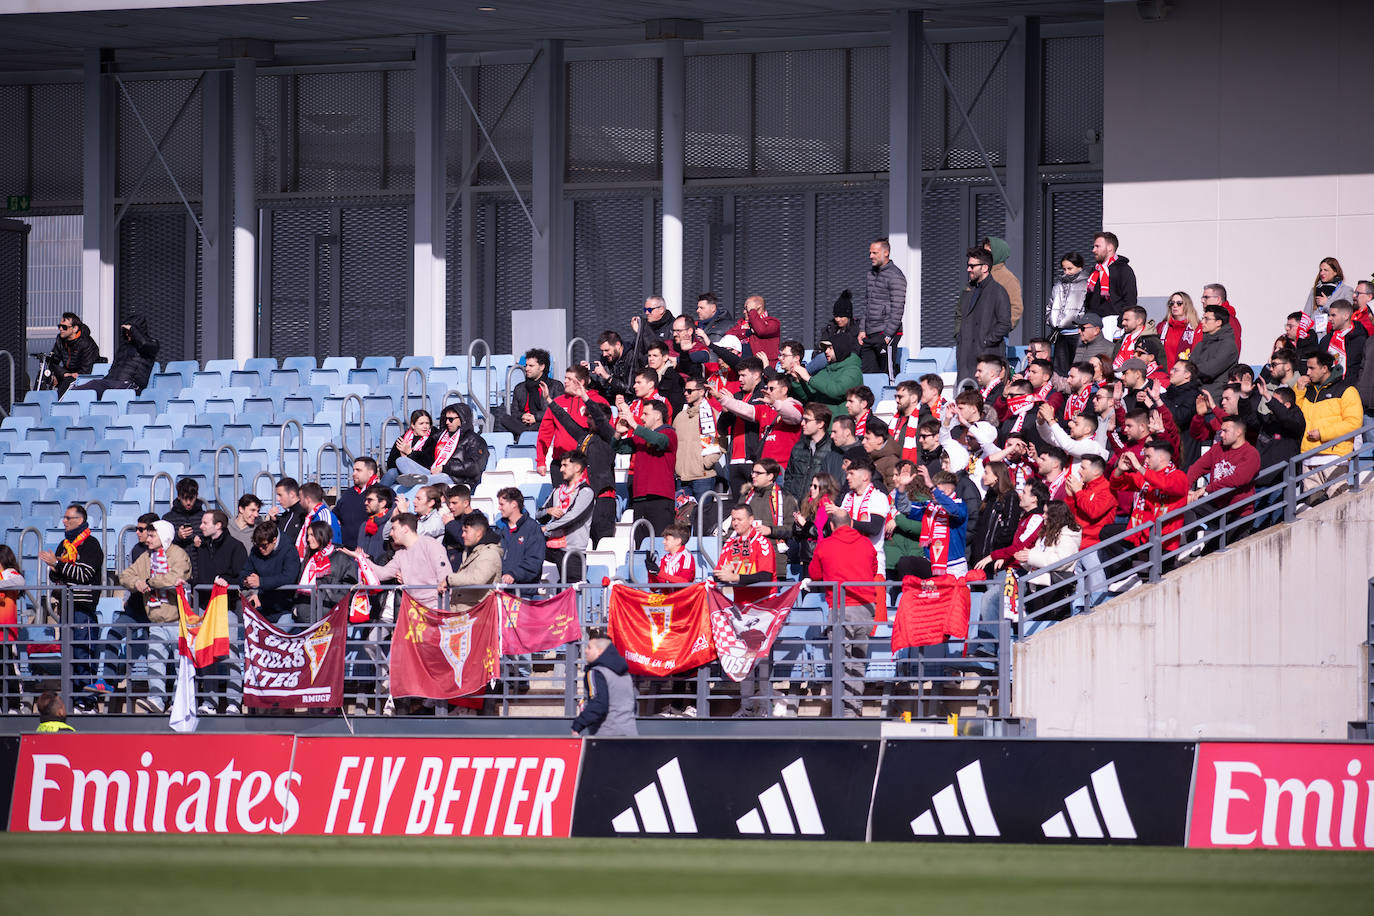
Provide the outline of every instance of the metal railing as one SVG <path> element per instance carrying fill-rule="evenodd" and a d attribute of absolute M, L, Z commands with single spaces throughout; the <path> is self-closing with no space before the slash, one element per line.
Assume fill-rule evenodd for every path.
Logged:
<path fill-rule="evenodd" d="M 1255 477 L 1253 493 L 1236 499 L 1234 489 L 1223 488 L 1164 514 L 1150 522 L 1137 525 L 1045 567 L 1020 572 L 1017 576 L 1019 636 L 1029 635 L 1051 622 L 1084 612 L 1140 582 L 1158 583 L 1164 574 L 1202 554 L 1227 549 L 1241 539 L 1282 521 L 1289 523 L 1316 504 L 1345 489 L 1359 491 L 1372 473 L 1367 463 L 1374 457 L 1374 422 L 1360 429 L 1264 469 Z M 1334 457 L 1322 453 L 1346 442 L 1352 446 L 1348 454 Z"/>
<path fill-rule="evenodd" d="M 340 405 L 340 444 L 344 451 L 354 456 L 362 456 L 367 454 L 365 410 L 365 403 L 362 397 L 356 393 L 349 393 L 343 399 Z M 359 427 L 358 446 L 356 450 L 348 450 L 348 421 L 347 417 L 348 405 L 352 402 L 356 402 L 358 406 L 358 421 Z"/>
<path fill-rule="evenodd" d="M 86 501 L 85 506 L 89 515 L 90 510 L 94 507 L 98 507 L 100 512 L 100 519 L 101 523 L 99 527 L 93 524 L 88 525 L 92 532 L 99 530 L 101 534 L 100 543 L 104 545 L 109 543 L 110 523 L 108 506 L 101 500 L 95 499 Z"/>
<path fill-rule="evenodd" d="M 565 371 L 578 363 L 574 356 L 577 345 L 581 346 L 584 358 L 584 360 L 590 364 L 592 349 L 588 341 L 584 337 L 576 336 L 569 340 L 565 350 L 566 363 L 563 367 Z"/>
<path fill-rule="evenodd" d="M 324 459 L 326 454 L 333 454 L 335 470 L 333 488 L 336 493 L 342 490 L 346 481 L 351 480 L 350 471 L 352 463 L 352 458 L 343 446 L 330 441 L 325 441 L 317 451 L 315 470 L 315 481 L 327 490 L 331 489 L 326 483 L 325 466 Z"/>
<path fill-rule="evenodd" d="M 168 484 L 167 508 L 170 509 L 175 499 L 176 480 L 171 473 L 164 471 L 158 471 L 150 478 L 149 503 L 149 511 L 157 511 L 157 485 L 159 481 L 165 479 Z"/>
<path fill-rule="evenodd" d="M 418 395 L 422 408 L 429 411 L 431 407 L 428 397 L 428 382 L 425 372 L 418 367 L 413 366 L 406 369 L 403 375 L 402 388 L 402 412 L 408 419 L 411 415 L 411 405 L 410 379 L 418 375 L 420 382 L 420 391 Z"/>
<path fill-rule="evenodd" d="M 240 471 L 238 448 L 226 442 L 215 449 L 213 463 L 213 490 L 216 506 L 232 516 L 237 508 L 237 496 L 231 491 L 230 497 L 227 502 L 223 497 L 220 487 L 222 476 L 220 468 L 220 456 L 227 450 L 232 457 L 231 476 L 234 482 L 235 491 L 240 483 L 239 471 Z"/>
<path fill-rule="evenodd" d="M 279 441 L 279 463 L 280 475 L 284 477 L 288 476 L 286 468 L 287 438 L 288 428 L 294 426 L 297 437 L 296 446 L 298 469 L 294 479 L 298 481 L 304 481 L 307 461 L 302 424 L 296 418 L 288 418 L 280 424 Z"/>
<path fill-rule="evenodd" d="M 494 368 L 491 364 L 492 353 L 490 345 L 482 338 L 472 340 L 468 348 L 467 381 L 468 395 L 474 396 L 474 400 L 485 420 L 483 430 L 492 431 L 494 424 L 494 416 L 490 408 L 490 404 L 493 382 L 492 375 Z M 481 371 L 483 375 L 483 396 L 478 402 L 475 398 L 475 391 L 473 383 L 473 376 L 476 371 Z M 487 363 L 479 368 L 476 352 L 480 346 Z"/>
<path fill-rule="evenodd" d="M 982 583 L 974 583 L 974 608 L 968 638 L 893 654 L 888 636 L 872 623 L 871 607 L 858 617 L 845 616 L 844 590 L 856 587 L 900 587 L 896 582 L 810 582 L 769 655 L 761 659 L 762 690 L 752 696 L 766 705 L 762 714 L 796 715 L 801 704 L 819 716 L 842 717 L 846 706 L 889 716 L 905 705 L 918 716 L 943 715 L 948 708 L 976 705 L 980 714 L 1007 715 L 1002 698 L 1008 697 L 1010 628 Z M 101 620 L 75 604 L 71 588 L 37 583 L 24 588 L 18 638 L 0 658 L 0 705 L 28 704 L 43 690 L 58 690 L 72 709 L 119 714 L 165 714 L 175 688 L 177 623 L 142 623 L 120 614 Z M 347 627 L 344 704 L 352 714 L 451 715 L 448 702 L 389 696 L 389 648 L 402 588 L 423 586 L 386 585 L 373 589 L 374 619 Z M 530 657 L 504 656 L 501 679 L 483 695 L 485 714 L 559 717 L 576 714 L 584 671 L 580 644 L 570 643 Z M 641 716 L 694 707 L 698 718 L 732 717 L 744 699 L 739 686 L 713 663 L 666 678 L 637 677 Z M 198 701 L 212 703 L 218 712 L 242 710 L 243 632 L 237 608 L 230 617 L 230 656 L 197 674 Z M 475 586 L 538 598 L 575 587 L 583 633 L 606 626 L 609 589 L 599 585 L 543 583 L 513 586 Z M 289 630 L 317 620 L 354 586 L 324 585 L 295 590 L 295 618 L 288 615 L 280 625 Z M 89 590 L 102 596 L 127 594 L 121 586 L 100 585 Z M 627 584 L 658 593 L 687 586 Z M 798 583 L 780 582 L 755 587 L 784 590 Z M 84 690 L 97 680 L 110 689 L 99 693 Z M 188 596 L 197 606 L 204 595 L 187 587 Z M 448 611 L 448 592 L 441 594 L 439 612 Z"/>

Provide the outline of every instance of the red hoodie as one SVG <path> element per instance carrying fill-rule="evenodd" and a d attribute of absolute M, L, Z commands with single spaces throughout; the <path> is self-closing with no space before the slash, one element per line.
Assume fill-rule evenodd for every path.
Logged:
<path fill-rule="evenodd" d="M 877 556 L 871 540 L 849 525 L 839 527 L 817 544 L 807 575 L 815 581 L 840 582 L 874 582 L 882 579 L 878 571 Z M 878 606 L 880 586 L 846 586 L 844 590 L 845 605 L 849 606 L 866 604 Z"/>
<path fill-rule="evenodd" d="M 1112 521 L 1118 509 L 1118 500 L 1112 492 L 1109 479 L 1105 475 L 1096 478 L 1070 497 L 1068 502 L 1082 531 L 1081 549 L 1085 549 L 1100 542 L 1102 528 Z"/>

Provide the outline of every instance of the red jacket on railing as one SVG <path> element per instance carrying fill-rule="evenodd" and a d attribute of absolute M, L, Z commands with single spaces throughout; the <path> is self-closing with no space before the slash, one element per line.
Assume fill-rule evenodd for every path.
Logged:
<path fill-rule="evenodd" d="M 1113 520 L 1118 508 L 1118 498 L 1112 493 L 1110 481 L 1107 477 L 1101 476 L 1084 485 L 1080 491 L 1071 495 L 1068 502 L 1082 531 L 1081 549 L 1085 549 L 1100 542 L 1102 528 Z"/>
<path fill-rule="evenodd" d="M 1132 527 L 1151 522 L 1165 514 L 1186 504 L 1189 482 L 1186 474 L 1170 463 L 1163 471 L 1129 471 L 1111 478 L 1111 487 L 1119 492 L 1135 491 L 1128 526 Z M 1162 533 L 1167 536 L 1179 530 L 1184 525 L 1184 517 L 1180 514 L 1166 522 Z M 1141 546 L 1148 542 L 1151 532 L 1147 529 L 1127 537 L 1134 546 Z M 1164 550 L 1174 550 L 1179 544 L 1179 537 L 1165 540 Z"/>

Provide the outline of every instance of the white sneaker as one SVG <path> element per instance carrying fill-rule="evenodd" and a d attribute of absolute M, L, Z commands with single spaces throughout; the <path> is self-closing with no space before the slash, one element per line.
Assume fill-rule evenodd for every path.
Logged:
<path fill-rule="evenodd" d="M 685 708 L 682 714 L 683 717 L 694 718 L 698 716 L 698 711 L 696 705 L 690 705 Z"/>
<path fill-rule="evenodd" d="M 159 715 L 164 714 L 166 710 L 164 702 L 158 697 L 149 696 L 147 697 L 140 697 L 135 700 L 135 710 L 140 713 L 155 714 Z"/>
<path fill-rule="evenodd" d="M 1121 594 L 1131 589 L 1140 584 L 1140 580 L 1139 576 L 1135 574 L 1131 575 L 1108 586 L 1108 591 L 1113 594 Z"/>
<path fill-rule="evenodd" d="M 226 707 L 225 714 L 230 715 L 239 715 L 242 711 L 240 705 L 236 702 L 230 701 Z"/>
<path fill-rule="evenodd" d="M 790 711 L 786 702 L 781 700 L 777 700 L 773 703 L 771 717 L 782 718 L 790 717 Z"/>
<path fill-rule="evenodd" d="M 386 702 L 382 710 L 382 716 L 387 717 L 393 716 L 395 712 L 395 707 L 394 700 L 389 697 Z"/>
<path fill-rule="evenodd" d="M 197 710 L 198 715 L 209 716 L 213 716 L 217 714 L 217 708 L 215 704 L 207 700 L 200 703 Z"/>

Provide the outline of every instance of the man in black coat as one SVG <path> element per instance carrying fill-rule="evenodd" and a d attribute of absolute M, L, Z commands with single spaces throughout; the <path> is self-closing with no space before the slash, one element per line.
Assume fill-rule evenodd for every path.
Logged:
<path fill-rule="evenodd" d="M 63 394 L 78 376 L 90 373 L 100 357 L 99 349 L 88 328 L 74 312 L 64 312 L 57 326 L 58 336 L 47 359 L 47 368 L 53 373 L 56 389 Z"/>
<path fill-rule="evenodd" d="M 289 627 L 295 624 L 292 611 L 295 601 L 295 591 L 289 587 L 298 582 L 301 562 L 292 543 L 284 543 L 279 537 L 277 527 L 270 521 L 261 521 L 253 531 L 254 548 L 248 554 L 242 570 L 241 585 L 244 590 L 244 602 L 279 627 Z"/>
<path fill-rule="evenodd" d="M 1353 319 L 1354 305 L 1347 299 L 1335 299 L 1328 306 L 1330 323 L 1327 332 L 1320 341 L 1316 350 L 1334 353 L 1345 380 L 1357 385 L 1361 376 L 1365 346 L 1370 336 L 1362 323 Z"/>
<path fill-rule="evenodd" d="M 83 384 L 79 388 L 85 390 L 93 390 L 99 393 L 112 389 L 133 389 L 140 393 L 148 383 L 161 344 L 149 334 L 145 318 L 137 314 L 120 326 L 119 341 L 114 358 L 106 375 Z"/>
<path fill-rule="evenodd" d="M 990 352 L 1000 355 L 1005 352 L 1006 336 L 1012 328 L 1010 299 L 1005 289 L 991 277 L 991 254 L 981 246 L 967 250 L 967 271 L 969 284 L 958 299 L 954 333 L 957 351 L 957 372 L 959 381 L 974 376 L 979 356 Z"/>
<path fill-rule="evenodd" d="M 552 399 L 564 393 L 562 383 L 549 377 L 550 355 L 545 349 L 533 348 L 525 352 L 523 369 L 525 377 L 513 390 L 506 410 L 497 415 L 496 424 L 500 429 L 511 432 L 517 439 L 522 432 L 537 431 L 548 404 Z"/>
<path fill-rule="evenodd" d="M 201 610 L 205 609 L 214 585 L 239 584 L 248 555 L 243 544 L 228 534 L 228 515 L 218 508 L 203 513 L 199 526 L 199 534 L 188 550 L 192 563 L 192 577 Z M 231 659 L 235 670 L 241 670 L 239 659 L 242 640 L 237 616 L 238 594 L 232 591 L 228 596 L 230 611 L 229 625 L 231 652 L 229 657 L 217 659 L 210 667 L 198 670 L 196 675 L 201 691 L 201 701 L 198 712 L 209 716 L 220 711 L 219 698 L 222 694 L 225 699 L 223 710 L 230 715 L 241 712 L 242 685 L 241 677 L 230 682 Z"/>
<path fill-rule="evenodd" d="M 1103 231 L 1094 236 L 1093 254 L 1096 262 L 1092 274 L 1089 278 L 1084 300 L 1084 311 L 1094 313 L 1104 318 L 1111 317 L 1119 318 L 1126 308 L 1137 304 L 1137 284 L 1135 274 L 1126 257 L 1117 254 L 1119 239 L 1114 233 Z"/>
<path fill-rule="evenodd" d="M 451 453 L 437 472 L 448 477 L 453 485 L 460 484 L 476 489 L 489 461 L 489 449 L 484 439 L 474 426 L 471 408 L 465 404 L 455 403 L 445 407 L 441 414 L 441 421 L 444 425 L 442 434 L 452 435 L 455 430 L 450 418 L 457 416 L 459 438 Z"/>
<path fill-rule="evenodd" d="M 195 478 L 183 477 L 178 480 L 176 486 L 176 495 L 169 509 L 163 516 L 163 520 L 170 522 L 175 529 L 175 544 L 190 553 L 207 506 L 198 496 L 198 483 Z"/>
<path fill-rule="evenodd" d="M 349 550 L 356 548 L 359 529 L 368 515 L 363 500 L 364 491 L 379 481 L 377 462 L 373 458 L 365 456 L 355 459 L 352 469 L 352 486 L 342 489 L 332 512 L 340 523 L 342 546 Z"/>
<path fill-rule="evenodd" d="M 304 543 L 297 548 L 306 515 L 306 510 L 299 497 L 299 483 L 292 477 L 283 477 L 275 484 L 275 493 L 278 505 L 272 507 L 268 515 L 277 525 L 281 542 L 292 545 L 299 557 L 303 556 Z"/>

